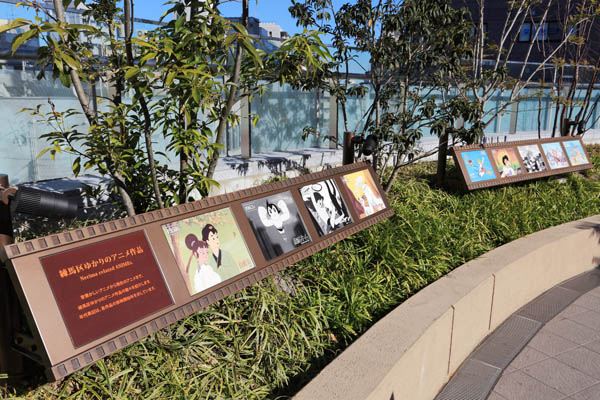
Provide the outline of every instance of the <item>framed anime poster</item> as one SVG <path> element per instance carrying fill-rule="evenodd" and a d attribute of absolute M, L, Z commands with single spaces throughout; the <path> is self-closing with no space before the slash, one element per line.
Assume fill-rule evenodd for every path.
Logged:
<path fill-rule="evenodd" d="M 299 189 L 304 203 L 310 215 L 319 236 L 321 237 L 329 234 L 353 222 L 352 218 L 333 178 L 304 186 Z"/>
<path fill-rule="evenodd" d="M 487 154 L 486 150 L 475 150 L 471 151 L 465 151 L 460 153 L 466 169 L 467 175 L 471 183 L 475 183 L 484 181 L 497 179 L 495 172 L 493 170 L 491 162 Z"/>
<path fill-rule="evenodd" d="M 360 219 L 364 218 L 386 208 L 385 203 L 371 175 L 368 170 L 361 170 L 356 172 L 350 173 L 342 176 L 342 181 L 347 191 L 349 196 L 352 200 L 352 205 Z"/>
<path fill-rule="evenodd" d="M 563 144 L 570 162 L 572 166 L 584 165 L 590 163 L 583 148 L 579 140 L 569 140 L 563 142 Z"/>
<path fill-rule="evenodd" d="M 266 260 L 268 261 L 285 254 L 305 244 L 310 243 L 311 239 L 290 192 L 290 190 L 243 203 L 242 207 L 263 254 Z"/>
<path fill-rule="evenodd" d="M 229 207 L 174 222 L 162 225 L 163 232 L 175 257 L 177 264 L 191 296 L 194 295 L 236 276 L 243 272 L 255 267 L 254 263 L 244 239 Z"/>
<path fill-rule="evenodd" d="M 569 163 L 566 156 L 561 147 L 560 142 L 550 142 L 548 143 L 542 143 L 541 145 L 549 165 L 551 169 L 565 168 L 569 167 Z"/>
<path fill-rule="evenodd" d="M 542 154 L 537 144 L 530 145 L 518 146 L 518 150 L 524 165 L 525 169 L 528 173 L 532 173 L 543 172 L 547 170 L 547 168 Z"/>
<path fill-rule="evenodd" d="M 519 175 L 523 173 L 521 164 L 517 156 L 515 148 L 510 147 L 505 148 L 491 149 L 492 154 L 496 167 L 501 179 L 512 177 Z"/>

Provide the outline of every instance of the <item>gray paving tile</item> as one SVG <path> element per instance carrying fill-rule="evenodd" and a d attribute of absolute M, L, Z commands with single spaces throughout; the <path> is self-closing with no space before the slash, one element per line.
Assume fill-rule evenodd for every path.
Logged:
<path fill-rule="evenodd" d="M 596 400 L 600 399 L 600 384 L 598 384 L 572 395 L 567 399 L 572 400 Z"/>
<path fill-rule="evenodd" d="M 579 346 L 578 344 L 562 337 L 561 337 L 543 329 L 529 342 L 528 346 L 549 356 L 553 356 L 560 353 Z"/>
<path fill-rule="evenodd" d="M 585 295 L 589 295 L 597 297 L 600 297 L 600 287 L 597 287 L 587 292 Z"/>
<path fill-rule="evenodd" d="M 594 352 L 584 347 L 579 347 L 560 354 L 555 357 L 558 361 L 566 364 L 595 379 L 600 381 L 600 354 Z"/>
<path fill-rule="evenodd" d="M 590 310 L 600 312 L 600 297 L 595 296 L 591 295 L 585 294 L 579 298 L 572 303 L 574 305 L 586 308 Z"/>
<path fill-rule="evenodd" d="M 515 369 L 520 369 L 549 358 L 549 356 L 527 345 L 512 362 L 509 366 Z"/>
<path fill-rule="evenodd" d="M 588 343 L 583 346 L 585 347 L 599 354 L 600 354 L 600 340 L 599 340 Z"/>
<path fill-rule="evenodd" d="M 489 400 L 507 400 L 506 398 L 495 392 L 492 392 L 488 398 L 486 399 Z"/>
<path fill-rule="evenodd" d="M 522 371 L 523 372 L 550 387 L 566 395 L 571 395 L 591 386 L 599 381 L 586 375 L 570 366 L 555 359 L 548 359 L 532 365 L 507 376 L 511 376 Z"/>
<path fill-rule="evenodd" d="M 518 370 L 516 368 L 510 365 L 506 367 L 502 372 L 503 375 L 511 373 Z"/>
<path fill-rule="evenodd" d="M 593 311 L 589 310 L 582 313 L 569 317 L 568 319 L 576 322 L 600 332 L 600 313 Z"/>
<path fill-rule="evenodd" d="M 600 339 L 600 332 L 594 330 L 569 319 L 562 319 L 560 320 L 552 320 L 541 329 L 544 331 L 548 331 L 578 344 L 585 344 Z"/>
<path fill-rule="evenodd" d="M 571 317 L 586 311 L 588 311 L 588 309 L 574 304 L 571 304 L 554 318 L 558 319 L 562 319 Z"/>
<path fill-rule="evenodd" d="M 499 394 L 508 400 L 557 400 L 565 398 L 563 394 L 524 373 L 520 371 L 517 371 L 501 377 L 493 391 Z"/>

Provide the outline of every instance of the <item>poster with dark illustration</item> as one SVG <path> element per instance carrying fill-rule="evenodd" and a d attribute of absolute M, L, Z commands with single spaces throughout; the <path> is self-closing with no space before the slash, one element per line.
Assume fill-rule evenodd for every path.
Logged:
<path fill-rule="evenodd" d="M 284 254 L 311 241 L 310 237 L 303 222 L 290 192 L 284 192 L 243 203 L 242 206 L 264 256 L 267 261 Z"/>
<path fill-rule="evenodd" d="M 351 217 L 334 180 L 330 179 L 301 187 L 300 192 L 305 205 L 309 212 L 320 237 L 327 235 L 353 222 Z"/>
<path fill-rule="evenodd" d="M 246 244 L 233 215 L 229 207 L 199 215 L 182 220 L 162 225 L 163 232 L 175 257 L 178 266 L 191 295 L 198 293 L 229 279 L 255 266 Z"/>
<path fill-rule="evenodd" d="M 532 145 L 518 146 L 518 150 L 520 154 L 523 161 L 523 164 L 528 173 L 532 173 L 546 171 L 546 165 L 543 158 L 542 154 L 537 144 Z"/>

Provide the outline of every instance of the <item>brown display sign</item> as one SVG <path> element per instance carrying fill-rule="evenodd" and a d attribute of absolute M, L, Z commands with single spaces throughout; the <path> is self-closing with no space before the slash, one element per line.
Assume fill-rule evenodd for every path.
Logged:
<path fill-rule="evenodd" d="M 11 280 L 27 318 L 33 337 L 18 336 L 14 345 L 20 352 L 45 365 L 50 379 L 60 379 L 128 345 L 202 309 L 341 240 L 390 216 L 393 212 L 370 165 L 358 163 L 151 212 L 10 245 L 0 249 L 0 260 L 6 263 Z"/>
<path fill-rule="evenodd" d="M 495 186 L 593 168 L 583 144 L 581 137 L 563 137 L 555 138 L 464 146 L 456 146 L 452 148 L 455 161 L 459 167 L 466 187 L 470 190 Z"/>
<path fill-rule="evenodd" d="M 126 235 L 40 258 L 42 266 L 70 336 L 75 347 L 81 346 L 173 304 L 172 299 L 144 232 L 139 231 Z"/>

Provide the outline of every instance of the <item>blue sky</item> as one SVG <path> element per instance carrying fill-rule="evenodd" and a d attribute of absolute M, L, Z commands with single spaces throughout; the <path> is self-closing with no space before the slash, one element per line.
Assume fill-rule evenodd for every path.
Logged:
<path fill-rule="evenodd" d="M 291 5 L 291 0 L 249 0 L 250 16 L 258 18 L 262 22 L 274 22 L 280 25 L 282 29 L 290 34 L 298 33 L 302 30 L 296 26 L 295 20 L 290 15 L 288 9 Z M 165 0 L 134 0 L 135 13 L 137 18 L 154 19 L 158 19 L 169 7 L 164 5 Z M 224 1 L 220 8 L 223 15 L 227 17 L 241 16 L 241 1 L 230 0 Z M 344 1 L 334 0 L 334 4 L 338 6 L 344 3 Z"/>

